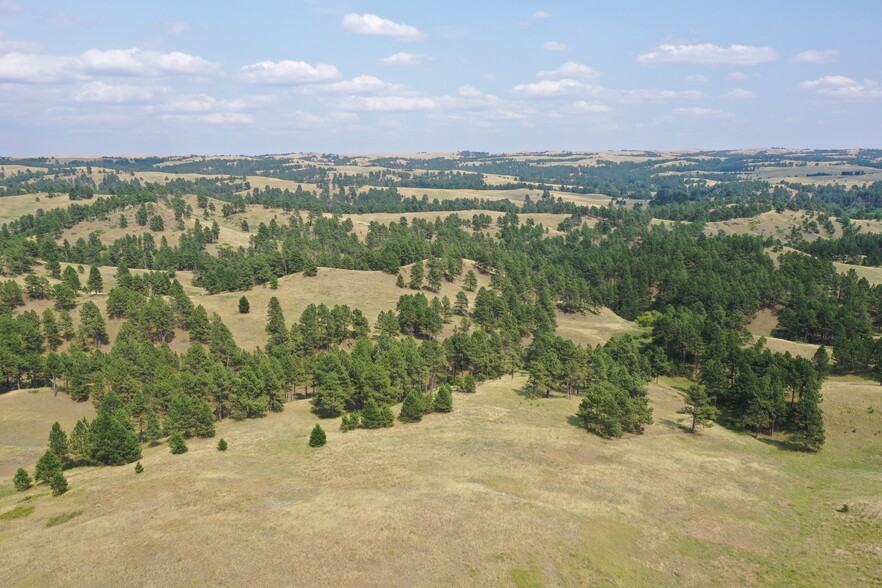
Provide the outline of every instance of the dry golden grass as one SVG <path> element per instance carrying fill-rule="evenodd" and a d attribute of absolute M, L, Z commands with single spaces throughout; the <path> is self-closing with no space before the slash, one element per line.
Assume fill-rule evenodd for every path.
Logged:
<path fill-rule="evenodd" d="M 832 262 L 839 272 L 846 273 L 853 269 L 858 276 L 864 278 L 872 285 L 882 284 L 882 268 L 878 267 L 864 266 L 836 262 Z"/>
<path fill-rule="evenodd" d="M 750 218 L 742 218 L 723 221 L 706 223 L 705 232 L 710 235 L 715 235 L 720 231 L 728 235 L 746 234 L 784 240 L 788 239 L 791 229 L 800 226 L 806 217 L 805 212 L 786 210 L 780 213 L 773 210 Z M 815 233 L 803 233 L 803 238 L 808 241 L 828 237 L 822 230 L 822 236 Z M 834 221 L 835 237 L 841 236 L 842 232 L 841 224 Z"/>
<path fill-rule="evenodd" d="M 68 207 L 71 203 L 67 195 L 58 195 L 51 199 L 46 197 L 46 193 L 35 193 L 23 195 L 0 197 L 0 224 L 7 223 L 17 219 L 26 214 L 34 214 L 39 208 L 48 211 L 57 208 Z"/>
<path fill-rule="evenodd" d="M 40 486 L 26 494 L 35 510 L 30 517 L 0 522 L 0 585 L 227 585 L 442 586 L 515 585 L 516 579 L 541 585 L 814 586 L 863 586 L 878 580 L 882 500 L 877 489 L 882 445 L 882 389 L 864 382 L 829 382 L 824 388 L 829 443 L 819 455 L 780 450 L 778 440 L 758 441 L 718 426 L 693 436 L 681 431 L 680 392 L 664 384 L 649 386 L 656 420 L 644 436 L 604 442 L 567 423 L 579 403 L 577 398 L 528 399 L 516 392 L 526 381 L 520 377 L 483 384 L 475 395 L 456 395 L 454 413 L 428 416 L 422 423 L 378 431 L 337 432 L 336 421 L 324 421 L 329 445 L 316 451 L 306 445 L 314 420 L 305 401 L 288 404 L 285 411 L 258 421 L 220 423 L 218 432 L 231 446 L 225 454 L 215 450 L 216 440 L 191 440 L 189 453 L 174 457 L 164 445 L 143 451 L 144 474 L 136 475 L 132 467 L 75 469 L 67 473 L 72 490 L 56 499 Z M 80 510 L 82 514 L 57 527 L 46 528 L 49 519 Z M 0 496 L 0 513 L 15 507 L 21 495 Z M 21 398 L 3 396 L 3 408 Z M 850 504 L 849 514 L 835 512 L 843 504 Z"/>
<path fill-rule="evenodd" d="M 19 466 L 31 470 L 38 459 L 46 450 L 50 428 L 57 420 L 69 434 L 76 421 L 85 416 L 91 418 L 94 410 L 91 403 L 75 403 L 65 394 L 54 395 L 49 388 L 29 390 L 17 390 L 0 395 L 0 451 L 0 478 L 3 482 L 0 491 L 0 497 L 13 489 L 7 481 Z"/>
<path fill-rule="evenodd" d="M 594 346 L 605 343 L 613 336 L 626 333 L 635 335 L 642 334 L 646 330 L 641 328 L 635 323 L 619 317 L 611 310 L 607 308 L 600 308 L 596 313 L 588 312 L 581 314 L 571 314 L 557 311 L 557 324 L 556 335 L 569 339 L 578 344 Z"/>

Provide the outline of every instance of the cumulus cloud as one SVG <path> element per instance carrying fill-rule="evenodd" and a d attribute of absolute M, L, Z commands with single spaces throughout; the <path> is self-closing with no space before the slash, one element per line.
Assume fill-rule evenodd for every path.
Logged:
<path fill-rule="evenodd" d="M 85 69 L 91 72 L 118 75 L 133 76 L 186 75 L 213 75 L 219 73 L 219 65 L 205 60 L 200 57 L 177 51 L 167 53 L 155 51 L 145 51 L 138 48 L 102 51 L 95 49 L 90 49 L 83 54 L 81 59 Z"/>
<path fill-rule="evenodd" d="M 789 61 L 793 63 L 810 64 L 827 64 L 832 62 L 838 54 L 838 50 L 808 50 L 799 53 L 791 57 Z"/>
<path fill-rule="evenodd" d="M 48 56 L 34 54 L 16 53 L 10 53 L 0 56 L 0 82 L 23 83 L 52 83 L 76 81 L 84 77 L 81 71 L 81 63 L 76 57 Z"/>
<path fill-rule="evenodd" d="M 548 18 L 551 16 L 548 12 L 541 10 L 537 10 L 539 11 L 535 11 L 532 15 L 532 19 L 533 18 L 537 20 L 543 20 Z"/>
<path fill-rule="evenodd" d="M 726 47 L 722 47 L 709 43 L 702 44 L 664 44 L 652 51 L 638 56 L 637 61 L 643 65 L 673 64 L 680 63 L 707 65 L 740 66 L 752 66 L 776 60 L 777 55 L 774 49 L 767 47 L 759 47 L 735 44 Z"/>
<path fill-rule="evenodd" d="M 804 81 L 800 85 L 803 89 L 813 91 L 820 96 L 835 99 L 857 101 L 864 101 L 882 98 L 882 85 L 872 80 L 857 81 L 849 77 L 838 75 L 824 76 L 816 80 Z"/>
<path fill-rule="evenodd" d="M 435 110 L 441 105 L 436 98 L 425 97 L 392 95 L 390 96 L 355 96 L 347 98 L 342 104 L 343 110 L 384 112 L 402 112 Z"/>
<path fill-rule="evenodd" d="M 85 84 L 74 93 L 74 98 L 77 102 L 86 103 L 118 104 L 148 102 L 155 100 L 157 96 L 168 93 L 170 89 L 164 86 L 154 87 L 146 87 L 131 85 L 120 85 L 110 84 L 100 81 L 96 81 Z"/>
<path fill-rule="evenodd" d="M 284 115 L 283 119 L 289 126 L 300 129 L 325 129 L 338 127 L 340 125 L 350 125 L 359 119 L 359 114 L 352 112 L 336 111 L 323 115 L 318 115 L 301 111 L 296 111 Z"/>
<path fill-rule="evenodd" d="M 427 59 L 425 55 L 419 54 L 414 54 L 403 52 L 398 52 L 388 57 L 380 59 L 380 63 L 384 65 L 397 66 L 413 66 L 422 65 Z"/>
<path fill-rule="evenodd" d="M 548 41 L 543 44 L 542 48 L 548 51 L 561 52 L 569 50 L 566 44 L 554 41 Z"/>
<path fill-rule="evenodd" d="M 570 108 L 573 112 L 582 113 L 602 113 L 609 112 L 613 109 L 605 104 L 597 102 L 580 100 L 573 103 Z"/>
<path fill-rule="evenodd" d="M 686 81 L 691 83 L 702 84 L 707 82 L 707 77 L 703 75 L 697 74 L 693 74 L 695 75 L 690 75 L 686 77 Z"/>
<path fill-rule="evenodd" d="M 345 15 L 343 21 L 343 27 L 348 32 L 359 35 L 391 37 L 401 41 L 410 42 L 423 40 L 426 36 L 422 31 L 415 27 L 383 18 L 373 14 L 361 14 L 351 13 Z"/>
<path fill-rule="evenodd" d="M 35 43 L 20 41 L 12 41 L 6 40 L 4 34 L 0 32 L 0 55 L 8 53 L 36 53 L 39 49 L 39 45 Z"/>
<path fill-rule="evenodd" d="M 386 82 L 374 76 L 362 75 L 349 80 L 342 80 L 331 84 L 313 85 L 304 86 L 298 92 L 302 94 L 330 94 L 353 95 L 378 95 L 405 94 L 407 90 L 406 86 Z"/>
<path fill-rule="evenodd" d="M 280 85 L 296 85 L 320 83 L 338 79 L 342 75 L 335 65 L 321 64 L 312 65 L 304 61 L 284 60 L 278 62 L 264 61 L 248 65 L 241 68 L 238 76 L 241 81 L 253 84 Z"/>
<path fill-rule="evenodd" d="M 568 79 L 550 80 L 546 79 L 538 82 L 522 84 L 518 84 L 512 89 L 513 93 L 526 97 L 553 97 L 577 94 L 590 88 L 578 80 Z"/>
<path fill-rule="evenodd" d="M 721 96 L 726 99 L 742 100 L 747 99 L 751 99 L 757 97 L 757 93 L 755 92 L 739 88 L 726 93 Z"/>
<path fill-rule="evenodd" d="M 601 75 L 599 71 L 587 65 L 571 61 L 568 61 L 556 69 L 549 71 L 543 71 L 538 73 L 538 77 L 546 79 L 562 79 L 566 78 L 573 79 L 587 79 L 599 77 Z"/>
<path fill-rule="evenodd" d="M 701 107 L 689 107 L 687 108 L 676 108 L 672 111 L 674 115 L 684 117 L 702 119 L 718 119 L 731 117 L 731 115 L 721 110 Z"/>

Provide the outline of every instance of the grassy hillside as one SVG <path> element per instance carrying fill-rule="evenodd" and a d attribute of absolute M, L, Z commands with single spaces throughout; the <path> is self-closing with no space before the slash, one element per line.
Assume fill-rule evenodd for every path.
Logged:
<path fill-rule="evenodd" d="M 315 420 L 302 400 L 260 421 L 219 423 L 218 434 L 230 442 L 227 454 L 215 450 L 216 439 L 192 440 L 187 455 L 173 456 L 164 445 L 144 451 L 145 474 L 136 475 L 131 466 L 71 470 L 69 494 L 53 499 L 43 487 L 0 497 L 0 517 L 22 503 L 35 508 L 28 517 L 0 521 L 0 585 L 138 584 L 433 585 L 726 585 L 865 586 L 878 579 L 882 503 L 877 478 L 882 464 L 882 388 L 859 381 L 832 381 L 824 389 L 829 443 L 819 455 L 782 451 L 777 440 L 759 440 L 716 427 L 694 437 L 681 430 L 679 390 L 664 383 L 650 386 L 656 422 L 641 436 L 606 442 L 566 423 L 579 401 L 562 397 L 530 401 L 519 392 L 525 378 L 484 383 L 475 395 L 455 395 L 455 413 L 429 416 L 422 423 L 378 431 L 337 432 L 336 421 L 324 421 L 329 440 L 325 449 L 309 449 L 306 440 Z M 10 413 L 22 411 L 41 395 L 18 394 L 0 396 L 0 429 L 6 429 Z M 47 528 L 49 518 L 82 512 L 67 522 Z M 849 513 L 836 511 L 848 503 Z"/>

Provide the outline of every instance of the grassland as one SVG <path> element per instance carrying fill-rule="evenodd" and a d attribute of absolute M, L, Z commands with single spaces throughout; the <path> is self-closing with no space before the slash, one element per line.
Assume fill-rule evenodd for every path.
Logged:
<path fill-rule="evenodd" d="M 576 397 L 530 400 L 520 393 L 524 377 L 484 383 L 475 395 L 456 395 L 454 413 L 428 416 L 422 423 L 380 431 L 337 432 L 336 421 L 324 422 L 330 443 L 317 451 L 306 445 L 314 421 L 304 400 L 289 404 L 284 412 L 258 421 L 220 423 L 217 433 L 231 444 L 228 453 L 215 451 L 216 440 L 192 440 L 188 454 L 173 457 L 164 445 L 144 450 L 145 473 L 137 476 L 131 467 L 75 469 L 68 473 L 72 491 L 54 499 L 40 486 L 24 495 L 35 510 L 28 518 L 0 521 L 0 585 L 333 585 L 337 586 L 514 585 L 517 580 L 535 585 L 824 586 L 869 585 L 878 581 L 880 568 L 882 497 L 878 491 L 882 466 L 882 387 L 860 381 L 831 381 L 824 388 L 828 443 L 819 455 L 785 451 L 779 439 L 759 439 L 716 426 L 694 437 L 682 431 L 680 391 L 665 383 L 649 386 L 656 420 L 643 436 L 608 442 L 589 435 L 566 422 L 578 404 Z M 1 428 L 10 413 L 38 412 L 39 395 L 0 395 Z M 16 507 L 21 495 L 0 496 L 0 513 Z M 78 510 L 83 514 L 47 529 L 48 521 Z M 836 512 L 845 503 L 849 513 Z"/>

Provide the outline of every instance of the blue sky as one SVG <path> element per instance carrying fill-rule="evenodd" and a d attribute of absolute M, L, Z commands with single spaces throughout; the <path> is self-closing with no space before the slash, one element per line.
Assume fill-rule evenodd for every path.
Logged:
<path fill-rule="evenodd" d="M 875 2 L 743 1 L 727 3 L 705 1 L 429 2 L 314 0 L 277 2 L 33 2 L 0 0 L 0 155 L 139 153 L 253 154 L 310 151 L 346 153 L 365 152 L 735 148 L 773 146 L 814 148 L 882 146 L 882 43 L 877 28 L 882 19 L 882 4 Z"/>

